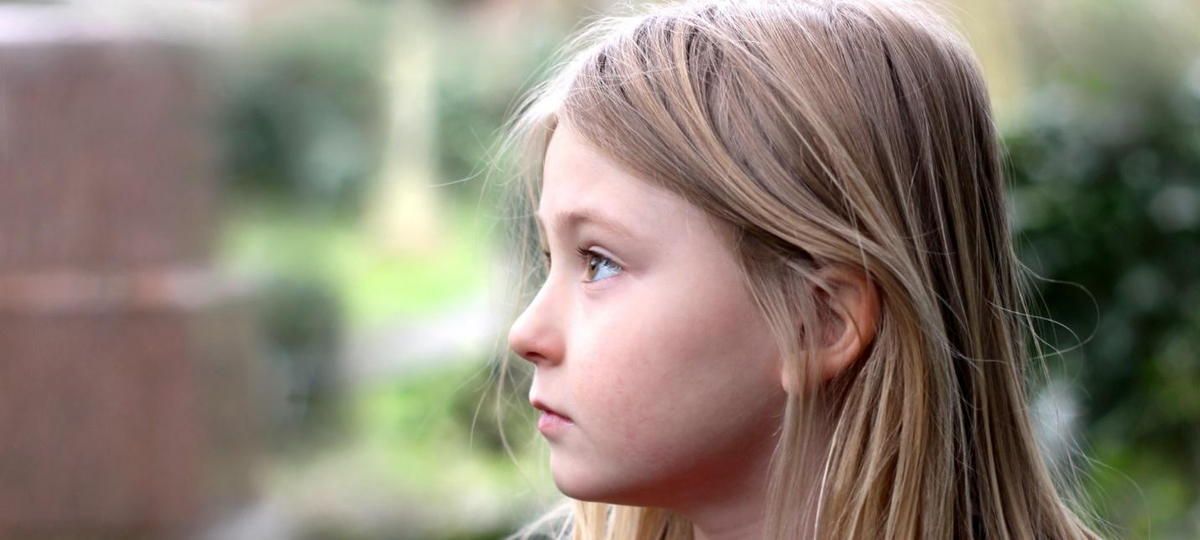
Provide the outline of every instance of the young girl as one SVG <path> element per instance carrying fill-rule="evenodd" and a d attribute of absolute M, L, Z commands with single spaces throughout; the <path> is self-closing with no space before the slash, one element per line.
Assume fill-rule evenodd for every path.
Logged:
<path fill-rule="evenodd" d="M 1036 444 L 1025 404 L 1026 339 L 1030 336 L 1022 269 L 1012 249 L 1005 209 L 1005 178 L 988 96 L 977 62 L 964 40 L 929 8 L 907 2 L 809 1 L 688 2 L 594 23 L 577 42 L 583 46 L 523 107 L 511 135 L 532 164 L 524 196 L 537 227 L 545 264 L 544 281 L 509 333 L 509 347 L 532 366 L 531 405 L 544 412 L 537 427 L 549 444 L 551 474 L 567 503 L 514 536 L 526 537 L 550 525 L 555 537 L 585 539 L 1006 538 L 1095 538 L 1058 490 Z"/>

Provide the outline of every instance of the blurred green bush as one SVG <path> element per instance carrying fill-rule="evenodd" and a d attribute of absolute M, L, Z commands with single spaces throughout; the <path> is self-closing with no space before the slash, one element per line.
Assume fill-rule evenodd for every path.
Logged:
<path fill-rule="evenodd" d="M 1012 174 L 1013 222 L 1022 259 L 1041 279 L 1034 280 L 1040 295 L 1039 314 L 1058 322 L 1040 324 L 1041 338 L 1047 341 L 1051 371 L 1077 388 L 1086 454 L 1095 461 L 1083 464 L 1088 492 L 1124 537 L 1200 538 L 1200 244 L 1200 51 L 1194 38 L 1171 39 L 1170 28 L 1154 20 L 1154 14 L 1099 7 L 1078 15 L 1075 22 L 1086 30 L 1056 27 L 1041 45 L 1062 55 L 1041 57 L 1041 82 L 1033 89 L 1020 123 L 1008 129 L 1005 137 Z"/>
<path fill-rule="evenodd" d="M 383 146 L 383 82 L 381 76 L 390 11 L 384 2 L 305 3 L 286 15 L 259 25 L 237 59 L 230 65 L 222 127 L 223 153 L 234 189 L 260 193 L 315 209 L 326 209 L 344 213 L 356 212 L 377 171 Z"/>
<path fill-rule="evenodd" d="M 261 330 L 260 344 L 262 356 L 276 375 L 281 388 L 271 424 L 276 445 L 281 448 L 308 448 L 321 437 L 329 437 L 342 428 L 340 403 L 342 375 L 339 371 L 337 361 L 342 339 L 341 311 L 333 289 L 321 280 L 290 277 L 282 277 L 265 283 L 258 296 L 258 326 Z"/>

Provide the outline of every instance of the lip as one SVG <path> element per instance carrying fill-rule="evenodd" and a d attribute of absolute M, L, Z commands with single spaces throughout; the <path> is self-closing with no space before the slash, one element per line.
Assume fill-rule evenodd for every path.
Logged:
<path fill-rule="evenodd" d="M 534 398 L 529 401 L 533 407 L 545 413 L 551 414 L 570 422 L 574 421 L 567 415 L 549 406 L 539 399 Z"/>
<path fill-rule="evenodd" d="M 538 422 L 538 430 L 544 435 L 551 437 L 557 436 L 574 425 L 573 422 L 566 418 L 551 412 L 543 412 Z"/>
<path fill-rule="evenodd" d="M 554 438 L 560 435 L 566 430 L 574 426 L 573 420 L 568 416 L 554 409 L 547 405 L 539 399 L 533 398 L 530 402 L 533 407 L 543 412 L 538 421 L 538 430 L 545 436 L 549 438 Z"/>

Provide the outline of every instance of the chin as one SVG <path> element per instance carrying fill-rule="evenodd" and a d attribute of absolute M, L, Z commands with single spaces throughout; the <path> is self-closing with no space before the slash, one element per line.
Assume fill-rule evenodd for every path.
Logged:
<path fill-rule="evenodd" d="M 594 471 L 576 469 L 573 463 L 552 457 L 550 466 L 553 480 L 558 491 L 570 498 L 582 501 L 611 503 L 614 497 L 619 497 L 620 489 L 614 489 L 612 483 L 602 478 L 597 478 Z"/>
<path fill-rule="evenodd" d="M 614 494 L 611 488 L 594 478 L 590 478 L 585 474 L 579 474 L 579 471 L 565 471 L 552 466 L 552 471 L 553 480 L 558 491 L 570 498 L 577 500 L 591 502 L 609 502 Z"/>
<path fill-rule="evenodd" d="M 597 478 L 593 471 L 578 471 L 552 467 L 552 473 L 555 485 L 562 494 L 572 499 L 580 501 L 631 506 L 659 506 L 665 502 L 662 498 L 654 495 L 655 490 L 651 487 L 616 478 Z"/>

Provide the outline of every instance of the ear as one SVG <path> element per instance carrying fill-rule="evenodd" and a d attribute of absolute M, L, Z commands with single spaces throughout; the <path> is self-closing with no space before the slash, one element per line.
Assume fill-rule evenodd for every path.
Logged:
<path fill-rule="evenodd" d="M 818 308 L 820 328 L 819 349 L 809 356 L 815 363 L 817 379 L 810 383 L 816 385 L 823 384 L 843 373 L 865 353 L 877 334 L 880 306 L 880 297 L 877 286 L 861 268 L 850 268 L 838 265 L 822 267 L 818 272 L 831 291 L 815 286 L 811 289 L 814 303 Z M 788 370 L 783 369 L 784 386 L 789 392 L 793 391 Z"/>
<path fill-rule="evenodd" d="M 828 317 L 822 317 L 822 348 L 815 357 L 819 364 L 822 383 L 839 375 L 856 362 L 866 351 L 876 336 L 879 319 L 879 293 L 876 285 L 862 269 L 837 266 L 828 266 L 820 272 L 833 290 L 832 296 L 821 288 L 814 291 L 818 301 L 823 302 L 821 312 Z"/>

